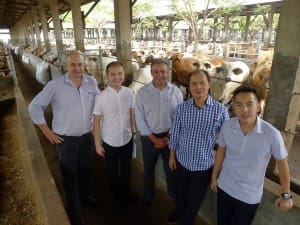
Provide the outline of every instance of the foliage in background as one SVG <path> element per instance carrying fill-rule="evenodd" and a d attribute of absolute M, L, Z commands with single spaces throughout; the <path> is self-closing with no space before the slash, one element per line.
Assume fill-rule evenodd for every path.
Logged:
<path fill-rule="evenodd" d="M 209 27 L 218 31 L 225 31 L 222 33 L 241 32 L 245 32 L 246 26 L 246 16 L 239 16 L 244 7 L 239 3 L 241 1 L 229 0 L 170 0 L 169 2 L 160 0 L 153 2 L 146 0 L 137 0 L 132 8 L 132 26 L 133 38 L 143 38 L 143 30 L 149 30 L 154 33 L 158 31 L 170 31 L 169 27 L 173 28 L 178 21 L 184 21 L 188 24 L 190 31 L 190 41 L 193 41 L 197 44 L 203 37 L 204 27 Z M 100 29 L 104 28 L 107 23 L 113 23 L 114 19 L 113 0 L 101 0 L 85 20 L 86 26 Z M 268 14 L 272 8 L 268 5 L 263 6 L 257 5 L 252 16 L 251 14 L 249 25 L 249 35 L 251 40 L 255 39 L 260 32 L 268 30 L 270 26 L 270 22 Z M 64 17 L 64 21 L 72 23 L 72 14 L 68 13 L 60 16 L 61 20 Z M 279 18 L 279 14 L 274 14 L 272 25 L 274 31 L 277 27 Z M 81 7 L 85 14 L 89 10 L 93 3 L 91 3 Z M 169 5 L 167 13 L 160 6 L 160 4 Z M 164 13 L 170 16 L 159 20 L 157 16 L 162 16 Z M 224 15 L 229 15 L 227 22 Z"/>

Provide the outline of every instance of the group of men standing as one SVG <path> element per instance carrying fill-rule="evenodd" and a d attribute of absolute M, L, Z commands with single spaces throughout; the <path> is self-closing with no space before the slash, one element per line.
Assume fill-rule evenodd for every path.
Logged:
<path fill-rule="evenodd" d="M 160 59 L 154 60 L 151 65 L 152 82 L 146 84 L 138 92 L 135 100 L 131 90 L 122 85 L 125 77 L 121 62 L 111 62 L 106 69 L 108 84 L 107 88 L 100 92 L 95 79 L 84 74 L 84 56 L 79 52 L 75 51 L 68 54 L 66 61 L 67 73 L 50 81 L 29 105 L 29 112 L 33 121 L 52 144 L 56 144 L 71 224 L 76 225 L 85 224 L 82 205 L 92 200 L 88 194 L 90 168 L 93 149 L 106 160 L 110 189 L 114 193 L 119 211 L 125 209 L 128 203 L 132 153 L 136 134 L 136 125 L 140 133 L 144 168 L 144 188 L 143 205 L 149 208 L 154 200 L 155 167 L 160 154 L 163 162 L 168 193 L 174 201 L 176 208 L 169 217 L 168 222 L 192 225 L 194 222 L 208 187 L 217 192 L 218 206 L 218 225 L 250 225 L 262 196 L 264 173 L 272 154 L 278 163 L 282 194 L 276 201 L 276 205 L 283 210 L 289 210 L 293 204 L 290 192 L 290 181 L 286 150 L 279 132 L 273 126 L 257 117 L 259 110 L 259 100 L 254 89 L 248 86 L 242 86 L 233 93 L 233 109 L 237 117 L 230 119 L 226 108 L 210 96 L 210 77 L 206 71 L 200 70 L 191 73 L 189 79 L 189 87 L 192 97 L 184 102 L 180 89 L 168 81 L 168 64 Z M 47 125 L 43 111 L 51 103 L 53 113 L 52 128 Z M 215 155 L 213 150 L 216 142 L 219 144 Z"/>

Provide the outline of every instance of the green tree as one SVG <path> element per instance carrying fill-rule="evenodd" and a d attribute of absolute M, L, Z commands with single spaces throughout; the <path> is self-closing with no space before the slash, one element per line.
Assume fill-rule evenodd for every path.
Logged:
<path fill-rule="evenodd" d="M 113 22 L 114 20 L 114 16 L 113 1 L 111 0 L 102 0 L 98 2 L 98 3 L 95 7 L 86 18 L 85 21 L 87 27 L 98 28 L 99 30 L 103 28 L 105 24 L 107 24 L 109 22 Z M 92 4 L 88 4 L 84 6 L 82 6 L 82 10 L 83 10 L 85 14 L 90 9 L 91 5 Z"/>
<path fill-rule="evenodd" d="M 156 18 L 155 13 L 153 9 L 152 3 L 151 3 L 147 1 L 136 1 L 132 8 L 133 28 L 133 34 L 134 38 L 143 38 L 142 34 L 144 30 L 153 30 L 158 26 L 156 26 L 159 22 L 160 21 Z"/>
<path fill-rule="evenodd" d="M 232 15 L 238 12 L 242 9 L 241 5 L 237 3 L 233 0 L 229 0 L 225 2 L 222 0 L 203 0 L 199 1 L 193 0 L 172 0 L 171 8 L 180 20 L 184 20 L 189 26 L 192 32 L 194 43 L 194 51 L 196 51 L 200 39 L 202 39 L 205 25 L 207 24 L 207 19 L 212 16 L 219 17 L 217 16 Z M 226 22 L 223 23 L 226 25 Z"/>

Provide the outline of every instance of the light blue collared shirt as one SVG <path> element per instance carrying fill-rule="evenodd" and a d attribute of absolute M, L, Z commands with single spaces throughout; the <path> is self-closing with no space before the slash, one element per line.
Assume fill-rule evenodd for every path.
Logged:
<path fill-rule="evenodd" d="M 279 131 L 269 123 L 259 118 L 257 120 L 255 127 L 245 136 L 242 130 L 238 118 L 232 118 L 224 122 L 217 141 L 220 146 L 226 149 L 226 153 L 223 163 L 221 172 L 218 179 L 218 186 L 229 195 L 243 202 L 250 204 L 256 204 L 260 202 L 262 197 L 265 172 L 271 156 L 272 154 L 275 159 L 279 160 L 287 157 L 287 152 L 283 140 Z"/>
<path fill-rule="evenodd" d="M 136 98 L 136 121 L 137 127 L 141 134 L 142 135 L 149 135 L 152 133 L 160 133 L 168 131 L 171 127 L 177 105 L 183 102 L 183 96 L 179 88 L 172 84 L 168 82 L 165 87 L 161 90 L 154 87 L 152 81 L 142 87 L 137 93 Z"/>
<path fill-rule="evenodd" d="M 42 124 L 46 123 L 44 115 L 44 109 L 51 103 L 53 115 L 52 126 L 52 130 L 59 135 L 74 136 L 79 136 L 92 131 L 92 112 L 95 100 L 95 96 L 99 93 L 99 90 L 95 78 L 87 75 L 83 75 L 82 83 L 79 89 L 75 86 L 69 78 L 67 73 L 62 76 L 56 78 L 48 82 L 41 92 L 34 98 L 28 107 L 30 116 L 34 124 Z"/>

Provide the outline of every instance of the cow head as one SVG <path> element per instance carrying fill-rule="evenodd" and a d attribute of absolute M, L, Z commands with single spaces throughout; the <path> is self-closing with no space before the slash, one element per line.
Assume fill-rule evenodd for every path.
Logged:
<path fill-rule="evenodd" d="M 226 104 L 230 101 L 232 94 L 233 91 L 239 86 L 246 81 L 249 75 L 249 68 L 244 62 L 238 61 L 235 62 L 229 62 L 225 63 L 220 66 L 215 68 L 214 73 L 211 78 L 211 91 L 213 98 L 225 104 Z"/>
<path fill-rule="evenodd" d="M 171 57 L 172 61 L 172 81 L 177 82 L 182 85 L 187 87 L 188 85 L 188 77 L 190 73 L 200 68 L 200 65 L 199 60 L 193 57 L 184 57 L 184 54 L 182 53 L 176 53 Z"/>

